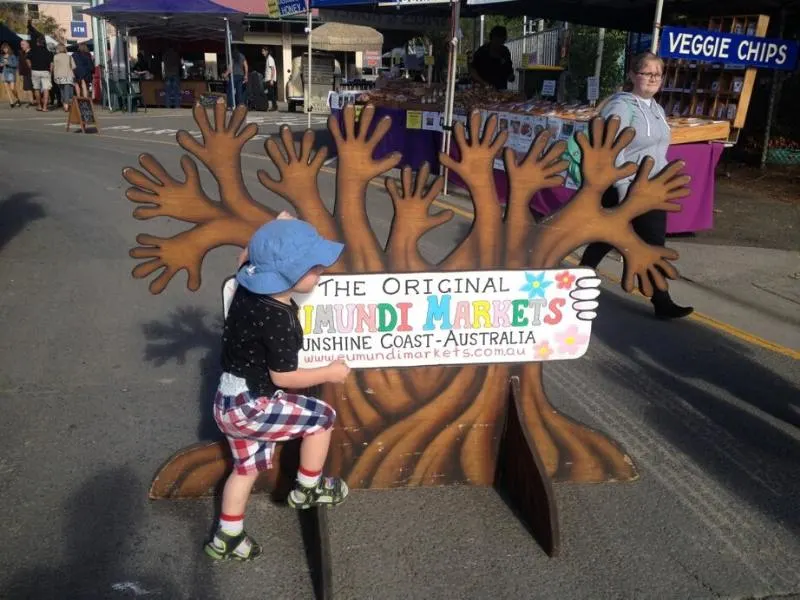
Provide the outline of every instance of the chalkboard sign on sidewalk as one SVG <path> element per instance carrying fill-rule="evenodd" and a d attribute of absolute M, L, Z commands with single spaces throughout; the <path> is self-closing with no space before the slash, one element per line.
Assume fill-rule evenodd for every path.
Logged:
<path fill-rule="evenodd" d="M 74 97 L 71 104 L 68 114 L 67 125 L 67 131 L 69 131 L 71 125 L 80 125 L 82 131 L 85 133 L 88 128 L 93 128 L 95 132 L 99 131 L 99 127 L 96 121 L 91 98 L 85 97 Z"/>

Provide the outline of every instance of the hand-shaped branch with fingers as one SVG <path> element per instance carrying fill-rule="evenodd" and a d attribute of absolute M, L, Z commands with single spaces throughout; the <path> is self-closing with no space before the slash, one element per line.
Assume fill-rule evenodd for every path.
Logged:
<path fill-rule="evenodd" d="M 318 198 L 316 180 L 327 156 L 327 147 L 323 147 L 312 154 L 314 147 L 315 135 L 313 131 L 309 130 L 304 133 L 299 154 L 297 153 L 291 129 L 284 124 L 280 131 L 281 147 L 271 136 L 265 143 L 265 150 L 278 170 L 279 178 L 274 180 L 265 170 L 259 170 L 257 174 L 260 182 L 268 189 L 290 201 L 294 205 L 299 207 L 306 199 L 309 191 L 316 192 Z"/>
<path fill-rule="evenodd" d="M 362 110 L 356 133 L 356 121 L 354 107 L 348 104 L 343 111 L 344 132 L 340 127 L 337 118 L 331 114 L 328 120 L 328 126 L 337 147 L 339 159 L 339 165 L 337 171 L 337 176 L 361 182 L 365 185 L 373 178 L 397 166 L 402 158 L 401 153 L 395 152 L 380 160 L 374 160 L 374 153 L 377 146 L 384 137 L 391 127 L 391 118 L 383 117 L 377 124 L 372 132 L 369 131 L 375 114 L 375 107 L 369 104 Z"/>
<path fill-rule="evenodd" d="M 637 168 L 634 163 L 626 163 L 618 168 L 615 163 L 620 153 L 635 138 L 635 129 L 626 127 L 619 135 L 620 119 L 614 115 L 607 121 L 600 117 L 593 118 L 590 123 L 590 139 L 582 132 L 576 133 L 576 140 L 582 151 L 581 172 L 584 180 L 581 188 L 591 188 L 604 191 L 617 181 L 630 176 L 636 172 Z"/>
<path fill-rule="evenodd" d="M 157 294 L 162 292 L 174 276 L 183 269 L 188 273 L 187 288 L 192 291 L 198 290 L 201 284 L 201 267 L 203 259 L 209 250 L 222 245 L 232 245 L 245 246 L 256 229 L 236 218 L 223 218 L 199 225 L 188 231 L 183 232 L 171 238 L 163 238 L 141 233 L 136 239 L 139 246 L 130 250 L 130 256 L 137 259 L 147 259 L 132 270 L 133 278 L 145 278 L 158 271 L 163 271 L 150 284 L 150 293 Z"/>
<path fill-rule="evenodd" d="M 193 114 L 202 136 L 202 143 L 186 131 L 180 131 L 177 135 L 177 141 L 186 150 L 199 158 L 211 171 L 220 166 L 229 166 L 227 162 L 232 155 L 239 155 L 244 145 L 258 133 L 258 126 L 253 123 L 249 124 L 242 128 L 246 118 L 247 111 L 244 106 L 239 106 L 231 113 L 230 120 L 226 119 L 226 105 L 222 99 L 214 105 L 214 124 L 212 125 L 204 107 L 198 103 L 193 110 Z"/>
<path fill-rule="evenodd" d="M 443 189 L 444 181 L 441 177 L 437 178 L 426 192 L 425 188 L 430 172 L 429 163 L 424 163 L 417 176 L 415 186 L 411 167 L 405 167 L 402 172 L 402 190 L 399 189 L 396 180 L 387 177 L 385 185 L 394 207 L 394 213 L 387 248 L 390 268 L 400 271 L 424 270 L 430 267 L 418 252 L 418 241 L 428 231 L 445 223 L 452 219 L 453 211 L 443 210 L 434 215 L 429 214 L 431 206 Z"/>
<path fill-rule="evenodd" d="M 162 216 L 174 218 L 188 222 L 198 224 L 225 217 L 226 213 L 217 203 L 210 200 L 202 188 L 196 163 L 188 156 L 184 155 L 181 159 L 180 163 L 186 179 L 182 182 L 170 176 L 151 154 L 141 154 L 139 161 L 145 173 L 137 169 L 127 168 L 123 170 L 123 177 L 133 186 L 126 191 L 126 197 L 133 202 L 148 205 L 137 207 L 132 215 L 137 219 L 144 220 Z"/>
<path fill-rule="evenodd" d="M 299 155 L 296 149 L 291 129 L 287 126 L 282 126 L 280 134 L 280 145 L 272 136 L 265 142 L 265 149 L 278 171 L 279 178 L 275 179 L 262 169 L 256 175 L 263 186 L 282 197 L 295 207 L 301 219 L 312 223 L 323 237 L 333 240 L 338 239 L 339 235 L 333 219 L 322 201 L 318 186 L 318 176 L 327 155 L 327 148 L 323 147 L 314 152 L 315 133 L 310 130 L 305 132 L 302 138 Z"/>
<path fill-rule="evenodd" d="M 641 164 L 637 176 L 629 189 L 626 197 L 616 211 L 629 221 L 634 218 L 653 210 L 661 210 L 671 212 L 681 211 L 681 205 L 676 200 L 686 197 L 692 192 L 688 186 L 691 180 L 690 176 L 680 174 L 685 165 L 684 161 L 674 161 L 667 166 L 651 180 L 650 176 L 655 162 L 652 157 L 646 156 Z"/>
<path fill-rule="evenodd" d="M 467 139 L 465 128 L 462 123 L 456 123 L 453 129 L 453 136 L 460 152 L 460 157 L 458 161 L 446 154 L 440 152 L 440 161 L 443 165 L 457 174 L 469 185 L 471 190 L 480 181 L 493 177 L 493 162 L 502 149 L 508 137 L 508 132 L 504 131 L 497 134 L 497 116 L 493 115 L 487 120 L 481 136 L 481 113 L 475 109 L 470 116 L 469 123 L 469 139 Z"/>
<path fill-rule="evenodd" d="M 675 279 L 679 277 L 677 269 L 670 262 L 678 259 L 679 255 L 677 251 L 664 247 L 652 246 L 644 242 L 631 231 L 626 245 L 620 244 L 617 248 L 623 256 L 624 262 L 622 287 L 627 292 L 631 292 L 636 286 L 645 297 L 652 297 L 655 287 L 662 291 L 667 291 L 668 285 L 665 278 Z"/>
<path fill-rule="evenodd" d="M 505 163 L 511 187 L 511 193 L 517 196 L 517 200 L 527 202 L 533 194 L 542 189 L 559 186 L 564 183 L 564 178 L 561 174 L 570 164 L 561 158 L 566 148 L 566 141 L 557 141 L 545 152 L 546 147 L 552 136 L 547 129 L 537 135 L 530 149 L 523 159 L 518 163 L 513 149 L 507 147 L 504 153 Z"/>

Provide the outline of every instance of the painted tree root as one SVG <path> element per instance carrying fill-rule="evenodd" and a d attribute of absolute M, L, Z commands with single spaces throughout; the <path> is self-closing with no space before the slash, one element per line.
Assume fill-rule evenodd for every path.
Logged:
<path fill-rule="evenodd" d="M 665 277 L 676 278 L 674 251 L 646 244 L 632 231 L 631 220 L 651 210 L 679 211 L 678 199 L 687 196 L 689 178 L 680 174 L 683 163 L 673 162 L 650 180 L 653 162 L 645 159 L 624 202 L 614 209 L 601 208 L 601 195 L 613 182 L 636 173 L 636 165 L 614 166 L 617 155 L 633 140 L 634 130 L 619 131 L 619 119 L 593 119 L 588 135 L 577 136 L 583 155 L 583 185 L 570 204 L 537 226 L 528 208 L 528 201 L 537 190 L 562 184 L 564 142 L 549 145 L 549 134 L 542 131 L 522 161 L 507 149 L 504 156 L 511 194 L 506 208 L 498 202 L 491 165 L 507 139 L 492 116 L 482 130 L 479 112 L 471 114 L 468 129 L 457 123 L 454 134 L 459 160 L 441 154 L 440 161 L 466 181 L 476 212 L 471 229 L 455 250 L 436 266 L 428 263 L 417 249 L 421 235 L 453 218 L 449 210 L 430 215 L 430 208 L 443 183 L 439 177 L 428 187 L 429 169 L 423 166 L 415 179 L 409 167 L 403 169 L 400 183 L 387 178 L 386 188 L 396 211 L 386 247 L 382 247 L 368 223 L 365 204 L 368 182 L 400 164 L 398 153 L 376 160 L 372 154 L 391 126 L 388 117 L 374 123 L 374 106 L 365 107 L 357 124 L 353 107 L 345 108 L 342 128 L 333 116 L 328 123 L 339 155 L 333 215 L 323 205 L 316 182 L 327 150 L 314 151 L 314 132 L 306 131 L 297 149 L 288 126 L 264 145 L 279 174 L 257 173 L 262 186 L 291 202 L 300 217 L 314 224 L 323 236 L 345 242 L 347 249 L 332 271 L 339 273 L 406 272 L 504 268 L 553 268 L 577 247 L 592 241 L 605 241 L 619 250 L 625 260 L 624 290 L 631 291 L 636 285 L 646 297 L 666 286 Z M 629 481 L 638 477 L 632 461 L 619 446 L 605 436 L 555 411 L 543 388 L 541 362 L 519 366 L 502 365 L 369 370 L 352 373 L 345 385 L 324 385 L 319 392 L 338 412 L 328 467 L 356 489 L 461 483 L 492 486 L 508 405 L 508 385 L 512 377 L 519 377 L 521 422 L 549 475 L 556 481 L 586 482 Z M 225 244 L 244 247 L 253 231 L 276 215 L 252 198 L 241 177 L 242 146 L 256 134 L 256 125 L 245 125 L 246 110 L 239 106 L 227 119 L 223 100 L 215 106 L 213 125 L 203 107 L 195 106 L 194 113 L 202 141 L 181 130 L 177 142 L 211 171 L 218 183 L 221 202 L 211 201 L 200 185 L 196 162 L 189 155 L 180 159 L 186 180 L 173 179 L 150 154 L 139 157 L 142 170 L 129 168 L 122 173 L 131 186 L 126 197 L 142 205 L 133 212 L 138 220 L 164 216 L 192 223 L 195 227 L 168 239 L 140 234 L 130 256 L 144 261 L 133 270 L 133 277 L 144 278 L 159 272 L 150 285 L 151 293 L 160 294 L 179 271 L 187 270 L 189 290 L 199 289 L 202 260 L 209 251 Z M 159 470 L 150 492 L 151 498 L 195 497 L 212 493 L 227 470 L 225 447 L 205 444 L 182 450 Z M 275 474 L 267 474 L 258 481 L 262 490 L 275 485 Z"/>

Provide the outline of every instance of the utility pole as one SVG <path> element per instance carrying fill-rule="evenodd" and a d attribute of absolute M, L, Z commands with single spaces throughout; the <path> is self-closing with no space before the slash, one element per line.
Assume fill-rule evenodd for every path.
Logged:
<path fill-rule="evenodd" d="M 601 73 L 602 66 L 602 62 L 604 47 L 605 28 L 600 28 L 598 31 L 598 37 L 597 52 L 595 66 L 595 70 L 594 75 L 599 78 Z"/>

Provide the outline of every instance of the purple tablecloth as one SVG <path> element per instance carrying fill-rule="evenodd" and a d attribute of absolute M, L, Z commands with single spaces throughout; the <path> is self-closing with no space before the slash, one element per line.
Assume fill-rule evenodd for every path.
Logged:
<path fill-rule="evenodd" d="M 378 145 L 374 154 L 374 159 L 380 159 L 393 152 L 401 152 L 403 156 L 402 166 L 410 165 L 415 171 L 419 169 L 424 162 L 428 162 L 434 172 L 439 168 L 438 156 L 441 145 L 441 133 L 425 130 L 406 130 L 406 110 L 377 107 L 371 130 L 380 119 L 386 116 L 391 117 L 392 121 L 390 130 Z M 342 111 L 334 109 L 333 114 L 337 116 L 341 128 L 342 126 Z"/>
<path fill-rule="evenodd" d="M 681 212 L 668 213 L 667 229 L 668 233 L 694 232 L 713 228 L 713 211 L 715 188 L 715 170 L 724 146 L 720 142 L 672 145 L 668 152 L 668 160 L 682 159 L 686 164 L 684 172 L 692 177 L 690 195 L 680 201 L 682 208 Z M 379 159 L 393 152 L 400 151 L 403 155 L 403 165 L 409 165 L 416 171 L 426 160 L 434 170 L 439 169 L 438 154 L 441 143 L 441 134 L 437 132 L 406 129 L 406 115 L 404 110 L 378 107 L 374 123 L 385 115 L 392 118 L 392 127 L 376 149 L 375 158 Z M 544 215 L 552 213 L 570 200 L 575 192 L 566 188 L 560 187 L 539 192 L 532 198 L 531 207 L 537 212 Z M 505 172 L 495 170 L 495 178 L 499 199 L 504 203 L 508 195 L 508 182 Z M 450 180 L 459 185 L 464 185 L 455 174 L 450 173 Z M 341 125 L 341 111 L 334 111 Z M 454 148 L 450 151 L 455 155 L 458 151 Z"/>
<path fill-rule="evenodd" d="M 686 164 L 683 172 L 691 176 L 690 188 L 692 194 L 679 201 L 682 206 L 681 211 L 668 213 L 667 226 L 667 233 L 677 233 L 694 232 L 713 228 L 713 211 L 715 191 L 715 170 L 724 146 L 720 143 L 696 143 L 670 146 L 667 157 L 669 161 L 682 159 Z M 544 215 L 552 213 L 571 199 L 575 191 L 562 187 L 545 190 L 536 194 L 531 201 L 531 207 L 537 212 Z M 495 174 L 500 197 L 507 198 L 507 180 L 505 176 L 499 177 Z"/>

